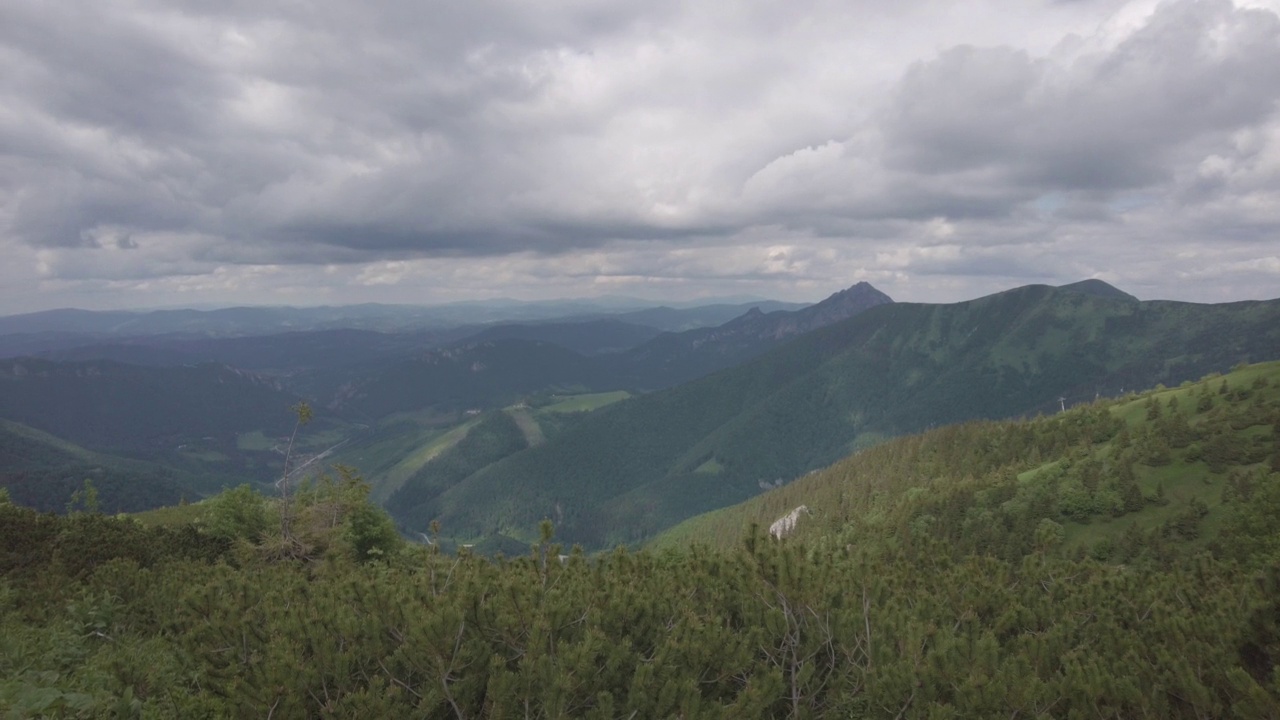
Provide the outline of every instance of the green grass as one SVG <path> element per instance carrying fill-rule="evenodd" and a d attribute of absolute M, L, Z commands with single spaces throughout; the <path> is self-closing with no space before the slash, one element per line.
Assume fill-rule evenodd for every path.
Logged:
<path fill-rule="evenodd" d="M 335 425 L 322 430 L 316 429 L 306 432 L 300 431 L 297 440 L 297 447 L 310 450 L 328 448 L 341 442 L 351 434 L 348 427 Z"/>
<path fill-rule="evenodd" d="M 267 437 L 262 430 L 256 430 L 249 433 L 242 433 L 236 437 L 236 448 L 242 451 L 270 451 L 278 442 L 277 440 Z"/>
<path fill-rule="evenodd" d="M 514 420 L 524 436 L 526 444 L 530 447 L 535 447 L 545 442 L 545 435 L 539 423 L 525 406 L 515 406 L 505 409 L 505 413 Z"/>
<path fill-rule="evenodd" d="M 624 391 L 612 391 L 610 392 L 592 393 L 564 396 L 556 396 L 557 401 L 551 404 L 538 409 L 537 413 L 571 413 L 592 411 L 631 397 L 631 393 Z"/>
<path fill-rule="evenodd" d="M 231 459 L 225 454 L 215 450 L 195 447 L 183 448 L 179 453 L 181 456 L 204 463 L 225 463 Z"/>
<path fill-rule="evenodd" d="M 1053 438 L 1055 421 L 1075 426 L 1097 410 L 1081 408 L 1063 415 L 970 430 L 945 428 L 889 442 L 741 504 L 696 516 L 664 532 L 650 543 L 655 548 L 682 547 L 696 542 L 726 549 L 739 542 L 750 522 L 764 527 L 802 503 L 817 511 L 801 534 L 840 543 L 896 542 L 912 519 L 923 513 L 938 514 L 955 498 L 973 497 L 998 486 L 1000 471 L 976 475 L 962 465 L 937 462 L 946 453 L 967 464 L 997 450 L 1000 436 L 1014 437 L 1035 427 L 1041 438 Z M 1180 553 L 1189 554 L 1209 549 L 1242 505 L 1223 500 L 1232 472 L 1267 471 L 1269 459 L 1256 462 L 1241 454 L 1215 474 L 1204 460 L 1188 461 L 1192 448 L 1209 444 L 1203 437 L 1185 448 L 1172 448 L 1168 464 L 1153 466 L 1138 458 L 1131 466 L 1146 506 L 1117 517 L 1103 511 L 1080 523 L 1064 515 L 1052 517 L 1063 527 L 1062 553 L 1090 552 L 1109 541 L 1118 544 L 1133 525 L 1148 535 L 1184 517 L 1195 502 L 1203 503 L 1209 512 L 1199 521 L 1196 539 L 1172 538 Z M 1208 422 L 1234 422 L 1232 432 L 1247 447 L 1275 448 L 1275 414 L 1280 405 L 1280 361 L 1242 367 L 1226 376 L 1230 394 L 1218 394 L 1224 376 L 1217 374 L 1174 388 L 1158 388 L 1094 406 L 1125 422 L 1134 444 L 1148 429 L 1149 400 L 1159 400 L 1164 414 L 1172 397 L 1193 429 Z M 1017 474 L 1016 507 L 1024 507 L 1045 483 L 1080 482 L 1075 471 L 1087 456 L 1111 472 L 1117 456 L 1132 458 L 1134 450 L 1122 451 L 1114 438 L 1093 444 L 1071 441 L 1061 453 L 1046 454 L 1033 468 L 1025 466 L 1025 456 L 1015 453 L 997 461 Z M 1196 413 L 1194 407 L 1208 387 L 1215 404 L 1212 412 Z M 958 444 L 948 434 L 971 438 Z M 1252 424 L 1240 428 L 1242 418 L 1251 416 Z M 1270 411 L 1256 412 L 1259 403 Z M 964 451 L 966 441 L 976 450 Z"/>
<path fill-rule="evenodd" d="M 185 505 L 169 506 L 132 514 L 129 516 L 143 525 L 149 527 L 179 527 L 184 525 L 201 523 L 207 515 L 207 506 L 202 503 L 192 503 Z"/>
<path fill-rule="evenodd" d="M 710 475 L 720 474 L 725 468 L 713 457 L 703 463 L 694 470 L 695 473 L 702 474 L 712 474 Z"/>
<path fill-rule="evenodd" d="M 0 419 L 0 430 L 44 444 L 55 450 L 77 458 L 93 462 L 99 455 L 80 446 L 45 432 L 17 422 Z"/>
<path fill-rule="evenodd" d="M 1117 540 L 1129 526 L 1136 524 L 1141 530 L 1151 530 L 1172 519 L 1185 510 L 1192 498 L 1198 498 L 1209 507 L 1210 513 L 1205 519 L 1205 539 L 1215 536 L 1223 514 L 1214 511 L 1221 506 L 1223 485 L 1220 478 L 1215 477 L 1203 463 L 1183 463 L 1179 452 L 1171 464 L 1156 468 L 1140 468 L 1137 472 L 1139 484 L 1149 501 L 1147 507 L 1140 512 L 1125 515 L 1119 518 L 1099 517 L 1088 523 L 1064 522 L 1064 548 L 1069 551 L 1078 547 L 1090 548 L 1107 539 Z M 1163 489 L 1163 502 L 1156 502 L 1157 488 Z"/>
<path fill-rule="evenodd" d="M 411 477 L 432 459 L 459 441 L 479 422 L 479 418 L 472 418 L 444 432 L 438 428 L 413 425 L 408 431 L 385 434 L 334 454 L 334 462 L 354 466 L 371 486 L 371 500 L 382 504 Z"/>

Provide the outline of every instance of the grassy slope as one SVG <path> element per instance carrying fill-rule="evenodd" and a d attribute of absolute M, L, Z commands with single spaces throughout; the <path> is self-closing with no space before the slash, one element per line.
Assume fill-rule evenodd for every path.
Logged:
<path fill-rule="evenodd" d="M 528 447 L 535 447 L 545 442 L 545 435 L 540 425 L 528 408 L 521 406 L 513 406 L 503 410 L 518 426 Z"/>
<path fill-rule="evenodd" d="M 968 302 L 949 305 L 897 304 L 875 308 L 850 320 L 813 332 L 748 364 L 670 390 L 627 400 L 598 412 L 587 422 L 538 448 L 522 452 L 475 474 L 441 497 L 439 512 L 447 532 L 471 535 L 495 524 L 533 538 L 540 517 L 563 517 L 559 537 L 593 546 L 639 541 L 693 514 L 738 502 L 759 492 L 760 483 L 794 478 L 889 437 L 971 418 L 998 418 L 1057 409 L 1059 396 L 1075 403 L 1161 382 L 1174 383 L 1232 366 L 1241 360 L 1280 357 L 1280 302 L 1204 305 L 1130 300 L 1031 286 Z"/>
<path fill-rule="evenodd" d="M 442 453 L 457 445 L 480 420 L 476 415 L 450 423 L 446 417 L 428 410 L 417 413 L 398 413 L 385 418 L 363 437 L 335 455 L 333 462 L 357 468 L 372 487 L 371 499 L 384 505 L 406 481 Z M 557 422 L 560 417 L 595 410 L 629 397 L 626 391 L 556 396 L 551 404 L 531 410 L 516 405 L 504 409 L 520 426 L 531 446 L 541 444 L 548 433 L 554 433 L 561 423 Z M 239 442 L 247 447 L 267 449 L 272 443 L 260 432 L 240 436 Z"/>
<path fill-rule="evenodd" d="M 1078 409 L 1061 416 L 1011 423 L 974 423 L 896 439 L 744 503 L 688 519 L 653 539 L 654 547 L 680 547 L 695 543 L 724 548 L 737 544 L 753 524 L 765 527 L 801 504 L 814 512 L 801 518 L 796 534 L 810 538 L 892 538 L 903 532 L 902 522 L 920 516 L 922 508 L 946 507 L 948 497 L 992 492 L 1014 471 L 1018 490 L 1025 496 L 1061 476 L 1063 465 L 1093 459 L 1104 467 L 1122 451 L 1118 436 L 1092 446 L 1087 453 L 1074 446 L 1038 459 L 1024 458 L 1002 446 L 1002 440 L 1051 433 L 1053 422 L 1078 422 L 1088 409 Z M 1065 551 L 1090 550 L 1118 542 L 1131 526 L 1149 532 L 1175 519 L 1197 499 L 1208 508 L 1199 537 L 1186 542 L 1202 547 L 1213 540 L 1233 510 L 1224 505 L 1224 490 L 1237 472 L 1253 469 L 1267 470 L 1266 461 L 1240 454 L 1216 472 L 1203 460 L 1188 457 L 1204 438 L 1185 448 L 1171 450 L 1168 465 L 1134 463 L 1136 478 L 1146 500 L 1141 509 L 1115 517 L 1103 512 L 1080 522 L 1058 514 L 1052 518 L 1063 526 Z M 1132 437 L 1159 427 L 1158 421 L 1147 419 L 1151 399 L 1166 404 L 1174 397 L 1194 433 L 1207 429 L 1212 418 L 1233 420 L 1232 432 L 1241 442 L 1272 445 L 1270 452 L 1277 453 L 1274 427 L 1260 419 L 1280 417 L 1280 361 L 1240 368 L 1228 375 L 1095 404 L 1123 423 Z M 1216 393 L 1225 379 L 1231 388 L 1249 388 L 1250 398 L 1231 402 Z M 1195 413 L 1195 402 L 1208 387 L 1217 410 Z M 960 466 L 970 461 L 981 470 L 976 475 Z M 976 445 L 967 452 L 953 448 L 956 442 Z M 938 465 L 937 458 L 947 456 L 954 465 Z"/>
<path fill-rule="evenodd" d="M 425 462 L 382 502 L 407 533 L 425 533 L 435 512 L 435 499 L 444 491 L 471 476 L 525 448 L 538 446 L 590 412 L 629 396 L 623 391 L 554 397 L 552 403 L 533 409 L 523 404 L 508 407 L 496 414 L 489 413 L 472 420 L 465 436 L 456 438 Z M 447 539 L 461 543 L 482 543 L 484 547 L 494 549 L 524 548 L 524 542 L 498 532 L 487 538 L 482 532 L 470 536 L 454 534 Z"/>
<path fill-rule="evenodd" d="M 572 395 L 561 395 L 555 396 L 551 404 L 538 408 L 538 414 L 559 413 L 569 413 L 593 411 L 630 397 L 631 393 L 624 391 L 611 391 L 613 392 L 591 393 Z"/>
<path fill-rule="evenodd" d="M 367 436 L 335 456 L 335 463 L 356 467 L 372 488 L 370 497 L 374 502 L 383 503 L 402 487 L 406 480 L 418 472 L 431 460 L 461 440 L 478 423 L 478 418 L 467 419 L 451 427 L 443 428 L 437 425 L 406 418 L 391 418 L 376 428 Z"/>

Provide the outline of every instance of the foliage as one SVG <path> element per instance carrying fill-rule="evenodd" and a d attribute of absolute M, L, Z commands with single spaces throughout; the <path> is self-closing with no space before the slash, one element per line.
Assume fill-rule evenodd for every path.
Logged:
<path fill-rule="evenodd" d="M 1168 569 L 1119 567 L 1032 554 L 1019 563 L 975 556 L 953 562 L 937 544 L 897 553 L 834 552 L 756 535 L 730 553 L 613 553 L 595 558 L 561 553 L 547 538 L 525 556 L 493 561 L 465 553 L 453 557 L 428 548 L 368 566 L 336 561 L 315 565 L 258 560 L 242 566 L 172 557 L 144 565 L 128 559 L 103 560 L 86 576 L 5 579 L 0 591 L 0 700 L 17 714 L 182 716 L 363 717 L 699 717 L 748 718 L 993 716 L 1262 717 L 1277 709 L 1275 595 L 1231 564 L 1204 558 Z M 64 602 L 44 603 L 51 591 Z"/>
<path fill-rule="evenodd" d="M 1226 377 L 1250 396 L 1223 394 L 1212 411 L 1187 423 L 1192 437 L 1210 437 L 1232 427 L 1238 452 L 1219 474 L 1171 446 L 1168 465 L 1146 465 L 1139 448 L 1176 407 L 1190 408 L 1200 385 L 1087 405 L 1031 422 L 969 423 L 888 442 L 740 508 L 762 517 L 803 497 L 813 511 L 781 542 L 750 525 L 721 526 L 722 550 L 698 543 L 662 551 L 565 552 L 545 519 L 527 552 L 505 558 L 403 544 L 356 474 L 346 467 L 296 488 L 292 545 L 270 527 L 254 545 L 192 527 L 154 527 L 98 514 L 50 515 L 0 501 L 0 710 L 16 716 L 240 717 L 578 717 L 801 718 L 832 717 L 1270 717 L 1280 712 L 1280 532 L 1280 478 L 1270 467 L 1280 409 L 1279 364 L 1245 367 Z M 232 520 L 273 501 L 238 487 L 221 506 Z M 1111 525 L 1124 528 L 1080 544 L 1081 534 Z M 1160 417 L 1148 419 L 1147 398 L 1162 401 Z M 1167 488 L 1162 506 L 1151 483 Z"/>
<path fill-rule="evenodd" d="M 258 541 L 267 530 L 272 521 L 268 500 L 246 483 L 235 488 L 226 490 L 206 501 L 205 527 L 212 536 L 233 539 L 239 538 L 254 542 Z"/>
<path fill-rule="evenodd" d="M 751 501 L 694 518 L 658 538 L 657 547 L 677 547 L 699 542 L 726 548 L 753 523 L 764 526 L 801 504 L 814 510 L 814 516 L 799 524 L 796 536 L 844 545 L 904 547 L 923 536 L 944 540 L 955 558 L 975 553 L 1015 561 L 1041 546 L 1123 562 L 1168 562 L 1208 550 L 1223 558 L 1264 563 L 1275 551 L 1273 493 L 1280 493 L 1280 475 L 1274 474 L 1268 462 L 1278 448 L 1275 421 L 1280 415 L 1280 362 L 1243 367 L 1224 378 L 1215 375 L 1177 389 L 1157 390 L 1115 401 L 1100 401 L 1029 421 L 968 423 L 892 440 Z M 1188 419 L 1183 413 L 1207 389 L 1214 393 L 1225 379 L 1234 385 L 1259 384 L 1249 396 L 1225 396 L 1212 412 Z"/>
<path fill-rule="evenodd" d="M 43 511 L 63 512 L 75 493 L 82 491 L 86 480 L 92 483 L 96 491 L 100 508 L 112 512 L 130 512 L 178 502 L 185 492 L 195 496 L 192 478 L 184 473 L 150 463 L 90 451 L 18 423 L 0 420 L 0 487 L 7 488 L 14 502 Z"/>
<path fill-rule="evenodd" d="M 505 412 L 497 411 L 488 413 L 458 442 L 429 461 L 390 497 L 386 505 L 400 524 L 413 532 L 423 532 L 440 511 L 434 501 L 439 495 L 479 470 L 529 446 L 515 419 Z"/>
<path fill-rule="evenodd" d="M 470 476 L 442 493 L 437 503 L 445 535 L 468 539 L 499 531 L 531 542 L 542 517 L 555 518 L 563 538 L 594 548 L 640 542 L 692 515 L 746 500 L 767 486 L 790 481 L 891 437 L 976 418 L 1002 418 L 1059 411 L 1061 400 L 1076 405 L 1160 382 L 1173 388 L 1183 381 L 1231 367 L 1243 359 L 1280 357 L 1280 301 L 1224 305 L 1148 302 L 1036 286 L 951 305 L 894 304 L 875 307 L 855 317 L 805 335 L 746 364 L 664 391 L 656 392 L 603 408 L 545 444 L 516 454 Z M 1187 434 L 1141 436 L 1139 463 L 1172 461 Z M 1176 414 L 1162 404 L 1159 417 L 1192 423 L 1191 397 Z M 714 475 L 696 471 L 713 458 L 722 470 Z M 1227 398 L 1215 384 L 1211 401 L 1221 405 Z"/>

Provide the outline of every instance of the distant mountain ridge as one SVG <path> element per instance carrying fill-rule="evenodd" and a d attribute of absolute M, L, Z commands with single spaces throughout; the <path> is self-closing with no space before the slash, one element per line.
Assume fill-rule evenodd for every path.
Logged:
<path fill-rule="evenodd" d="M 1099 279 L 1088 279 L 1057 287 L 1060 291 L 1077 292 L 1103 297 L 1139 302 L 1138 298 L 1115 287 Z"/>
<path fill-rule="evenodd" d="M 1029 286 L 955 304 L 888 303 L 803 335 L 740 366 L 676 387 L 629 400 L 600 410 L 560 436 L 483 469 L 440 495 L 434 512 L 448 533 L 475 539 L 498 527 L 521 543 L 529 539 L 542 516 L 556 521 L 560 537 L 592 547 L 639 541 L 690 514 L 735 503 L 779 482 L 789 480 L 888 437 L 972 418 L 1001 418 L 1044 411 L 1133 388 L 1180 382 L 1240 363 L 1280 357 L 1280 300 L 1209 305 L 1156 301 L 1138 302 L 1097 282 L 1068 287 Z"/>
<path fill-rule="evenodd" d="M 131 512 L 178 503 L 184 496 L 195 496 L 190 480 L 171 468 L 151 463 L 96 453 L 30 427 L 6 420 L 0 420 L 0 488 L 5 488 L 16 503 L 45 512 L 62 512 L 74 492 L 81 490 L 86 479 L 93 483 L 102 510 L 109 512 Z"/>
<path fill-rule="evenodd" d="M 224 439 L 248 430 L 263 429 L 275 434 L 286 434 L 294 423 L 288 408 L 300 399 L 282 389 L 276 381 L 224 365 L 211 364 L 195 366 L 152 368 L 106 361 L 63 362 L 26 358 L 0 361 L 0 418 L 16 421 L 97 451 L 144 455 L 194 437 L 216 436 Z"/>
<path fill-rule="evenodd" d="M 39 351 L 42 339 L 50 347 L 69 347 L 63 343 L 72 335 L 100 339 L 176 335 L 211 337 L 240 337 L 292 332 L 351 329 L 385 332 L 409 332 L 473 326 L 477 332 L 485 325 L 545 322 L 551 320 L 589 320 L 609 318 L 668 331 L 719 324 L 755 305 L 772 309 L 794 309 L 805 305 L 766 300 L 746 303 L 681 304 L 679 308 L 654 305 L 637 300 L 595 301 L 588 299 L 533 302 L 506 301 L 467 303 L 428 306 L 375 304 L 307 307 L 244 306 L 205 310 L 183 309 L 139 311 L 97 311 L 69 308 L 0 317 L 0 338 L 18 335 L 25 352 Z M 9 343 L 0 343 L 0 352 Z"/>
<path fill-rule="evenodd" d="M 720 326 L 661 335 L 629 352 L 627 357 L 639 384 L 660 387 L 675 385 L 742 362 L 789 339 L 851 317 L 876 306 L 894 302 L 891 298 L 864 281 L 833 294 L 819 303 L 793 311 L 777 311 L 766 313 L 754 308 Z"/>
<path fill-rule="evenodd" d="M 344 386 L 328 405 L 341 412 L 357 411 L 363 419 L 439 405 L 451 410 L 491 407 L 517 401 L 521 395 L 550 389 L 569 392 L 666 388 L 740 363 L 788 339 L 892 300 L 863 282 L 816 304 L 798 310 L 764 313 L 754 308 L 718 327 L 662 334 L 619 353 L 599 353 L 601 338 L 630 343 L 647 331 L 612 320 L 493 327 L 443 347 L 428 349 Z M 567 345 L 598 352 L 588 355 L 569 349 Z"/>

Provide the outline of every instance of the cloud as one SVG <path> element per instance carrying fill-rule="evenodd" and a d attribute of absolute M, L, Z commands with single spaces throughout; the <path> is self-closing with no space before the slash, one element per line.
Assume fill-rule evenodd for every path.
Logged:
<path fill-rule="evenodd" d="M 1274 294 L 1280 211 L 1280 16 L 1274 3 L 1105 1 L 1035 4 L 998 0 L 969 3 L 742 3 L 732 8 L 664 1 L 643 3 L 383 2 L 376 8 L 333 0 L 290 6 L 257 3 L 73 2 L 4 4 L 0 37 L 0 249 L 25 269 L 0 279 L 0 310 L 74 300 L 77 290 L 99 302 L 135 303 L 147 293 L 213 299 L 233 286 L 270 302 L 276 287 L 314 287 L 318 297 L 389 298 L 423 280 L 460 296 L 502 291 L 475 279 L 492 272 L 531 295 L 592 293 L 607 285 L 746 288 L 774 295 L 816 294 L 874 276 L 908 296 L 938 300 L 997 289 L 993 284 L 1105 275 L 1155 293 L 1212 299 L 1233 292 Z M 1209 246 L 1231 260 L 1206 261 Z"/>
<path fill-rule="evenodd" d="M 934 174 L 995 167 L 1007 180 L 1053 190 L 1106 192 L 1153 185 L 1170 180 L 1177 165 L 1227 141 L 1231 133 L 1272 119 L 1280 92 L 1280 76 L 1269 69 L 1280 66 L 1280 17 L 1261 10 L 1236 10 L 1227 2 L 1163 4 L 1143 27 L 1106 52 L 1081 55 L 1068 63 L 1037 59 L 1008 48 L 957 47 L 909 70 L 884 121 L 892 137 L 891 159 L 912 171 Z"/>

